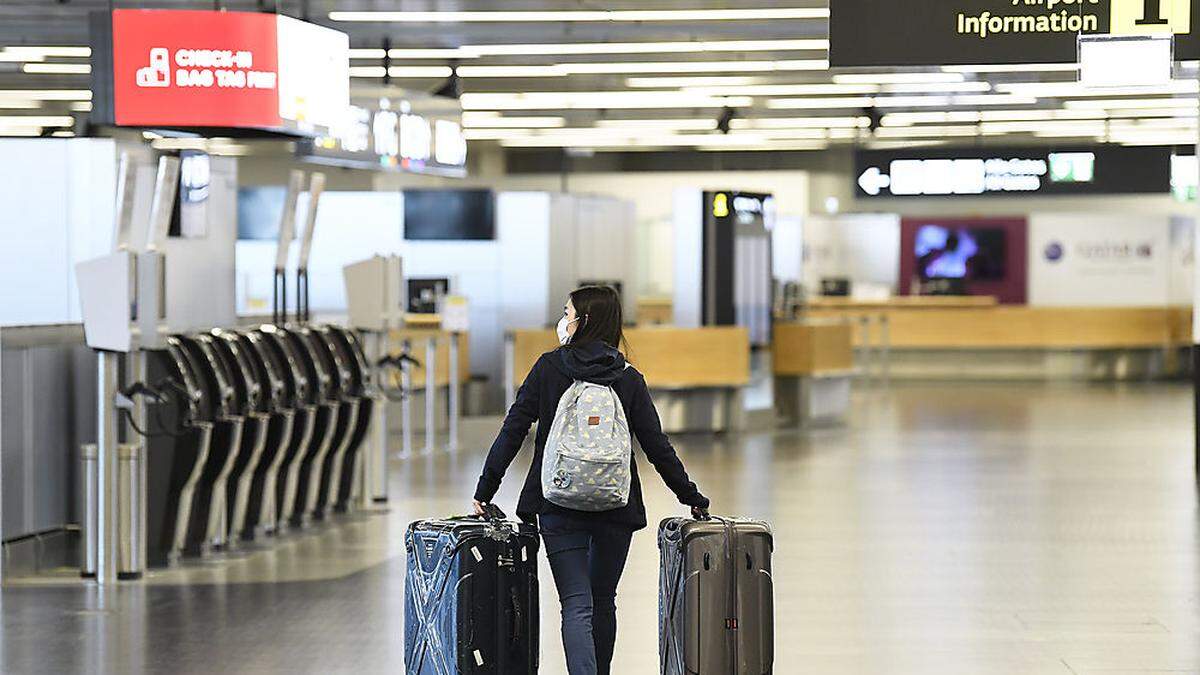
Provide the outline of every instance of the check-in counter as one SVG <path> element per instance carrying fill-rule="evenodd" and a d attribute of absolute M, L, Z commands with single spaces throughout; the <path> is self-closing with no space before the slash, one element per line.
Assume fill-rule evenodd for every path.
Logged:
<path fill-rule="evenodd" d="M 823 300 L 810 304 L 805 314 L 807 318 L 851 320 L 855 327 L 854 341 L 857 349 L 879 359 L 880 350 L 886 352 L 890 377 L 908 378 L 1067 379 L 1141 379 L 1172 375 L 1181 364 L 1180 353 L 1191 341 L 1191 309 L 1183 307 L 1038 307 L 996 304 L 993 298 L 901 298 L 881 303 L 857 303 L 847 300 Z"/>
<path fill-rule="evenodd" d="M 649 327 L 626 329 L 627 358 L 646 378 L 665 430 L 670 433 L 687 432 L 712 432 L 743 428 L 744 422 L 743 390 L 750 380 L 750 352 L 748 331 L 739 327 L 712 327 L 696 328 Z M 517 388 L 541 354 L 559 347 L 553 330 L 517 330 L 508 333 L 506 343 L 506 383 L 510 405 Z"/>
<path fill-rule="evenodd" d="M 404 328 L 391 330 L 389 336 L 389 353 L 394 356 L 401 354 L 406 342 L 411 346 L 410 355 L 420 363 L 410 368 L 411 377 L 408 395 L 412 409 L 418 413 L 412 416 L 413 431 L 424 430 L 424 418 L 423 414 L 428 380 L 429 340 L 435 340 L 433 376 L 435 388 L 435 420 L 437 429 L 445 429 L 448 424 L 447 392 L 450 381 L 450 340 L 456 340 L 458 347 L 458 381 L 461 388 L 470 381 L 470 356 L 467 333 L 451 333 L 438 328 L 414 326 L 410 325 Z M 389 369 L 387 388 L 398 392 L 402 386 L 398 369 Z M 390 432 L 400 432 L 402 414 L 388 414 Z"/>
<path fill-rule="evenodd" d="M 778 322 L 773 327 L 772 352 L 776 410 L 780 419 L 786 423 L 810 426 L 842 422 L 845 418 L 850 404 L 850 386 L 854 371 L 853 326 L 844 320 L 809 320 L 801 322 Z"/>

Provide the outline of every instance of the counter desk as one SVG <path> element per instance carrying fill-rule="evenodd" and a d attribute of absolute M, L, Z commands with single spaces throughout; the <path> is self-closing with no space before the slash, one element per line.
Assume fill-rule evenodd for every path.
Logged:
<path fill-rule="evenodd" d="M 854 375 L 853 326 L 848 321 L 811 319 L 799 322 L 776 322 L 773 328 L 772 345 L 772 369 L 774 377 L 774 399 L 776 412 L 782 421 L 808 426 L 842 422 L 849 410 L 851 381 Z"/>
<path fill-rule="evenodd" d="M 1182 307 L 1040 307 L 996 304 L 993 298 L 920 298 L 899 298 L 883 303 L 857 303 L 845 300 L 812 302 L 804 314 L 805 318 L 849 321 L 854 327 L 854 345 L 861 356 L 873 366 L 885 361 L 889 376 L 907 378 L 1066 379 L 1096 380 L 1153 378 L 1174 375 L 1182 364 L 1181 353 L 1191 342 L 1191 308 Z"/>
<path fill-rule="evenodd" d="M 625 329 L 628 359 L 646 378 L 666 432 L 719 431 L 742 428 L 745 420 L 743 390 L 750 380 L 750 352 L 748 331 L 739 327 L 706 327 L 700 328 L 647 327 Z M 554 330 L 513 330 L 506 335 L 505 378 L 508 406 L 514 399 L 516 390 L 541 354 L 559 347 Z"/>

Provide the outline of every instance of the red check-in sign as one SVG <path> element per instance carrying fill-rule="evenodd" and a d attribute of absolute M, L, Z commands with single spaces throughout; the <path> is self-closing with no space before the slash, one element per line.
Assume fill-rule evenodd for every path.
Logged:
<path fill-rule="evenodd" d="M 280 128 L 278 21 L 274 14 L 177 10 L 116 10 L 112 12 L 114 121 L 120 126 L 150 126 Z"/>

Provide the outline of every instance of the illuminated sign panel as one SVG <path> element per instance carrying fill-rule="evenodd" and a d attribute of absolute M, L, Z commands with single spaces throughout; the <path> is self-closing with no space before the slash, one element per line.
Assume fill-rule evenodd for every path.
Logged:
<path fill-rule="evenodd" d="M 349 103 L 349 42 L 345 34 L 284 16 L 266 13 L 121 9 L 92 16 L 94 120 L 102 124 L 142 127 L 255 129 L 307 133 L 323 131 L 338 123 Z"/>
<path fill-rule="evenodd" d="M 464 175 L 467 156 L 467 144 L 461 128 L 461 110 L 458 101 L 405 91 L 403 98 L 379 99 L 372 102 L 361 101 L 349 107 L 340 122 L 332 127 L 329 134 L 297 143 L 297 154 L 308 161 L 350 167 L 383 169 L 449 175 Z"/>
<path fill-rule="evenodd" d="M 1076 63 L 1079 35 L 1174 35 L 1175 59 L 1200 59 L 1200 35 L 1192 31 L 1200 22 L 1196 15 L 1200 5 L 1199 0 L 908 0 L 904 2 L 880 2 L 876 0 L 837 0 L 830 3 L 830 64 L 835 67 L 1032 63 Z"/>
<path fill-rule="evenodd" d="M 1103 194 L 1167 193 L 1170 188 L 1170 152 L 1164 148 L 1112 147 L 1085 149 L 982 147 L 950 150 L 941 147 L 898 151 L 860 151 L 856 153 L 856 195 L 861 198 L 884 197 Z"/>

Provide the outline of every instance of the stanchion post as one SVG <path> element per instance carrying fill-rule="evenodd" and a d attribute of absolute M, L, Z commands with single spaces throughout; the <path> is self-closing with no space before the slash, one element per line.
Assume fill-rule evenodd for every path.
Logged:
<path fill-rule="evenodd" d="M 118 509 L 117 497 L 118 477 L 118 432 L 114 401 L 117 390 L 118 356 L 113 352 L 100 351 L 97 358 L 98 370 L 97 384 L 98 404 L 97 448 L 97 536 L 96 579 L 99 584 L 115 584 L 117 579 L 118 557 L 117 537 Z"/>
<path fill-rule="evenodd" d="M 864 379 L 868 382 L 873 381 L 872 365 L 873 359 L 873 347 L 871 338 L 870 321 L 869 315 L 863 314 L 858 320 L 861 333 L 861 346 L 860 350 L 863 356 L 862 370 L 861 371 Z"/>
<path fill-rule="evenodd" d="M 505 401 L 505 411 L 509 410 L 515 402 L 516 389 L 515 376 L 515 340 L 514 335 L 510 332 L 506 332 L 504 350 L 504 375 Z"/>
<path fill-rule="evenodd" d="M 426 339 L 425 376 L 425 440 L 424 453 L 433 453 L 436 448 L 436 402 L 437 396 L 436 373 L 436 355 L 437 339 L 434 334 Z"/>
<path fill-rule="evenodd" d="M 374 422 L 372 445 L 372 454 L 367 465 L 371 468 L 363 487 L 363 504 L 386 502 L 388 498 L 388 440 L 389 436 L 388 425 L 388 399 L 383 393 L 385 386 L 383 379 L 387 368 L 377 368 L 376 406 L 377 410 Z M 374 339 L 372 363 L 378 364 L 388 353 L 389 332 L 385 330 L 372 333 Z"/>
<path fill-rule="evenodd" d="M 412 366 L 410 361 L 406 359 L 401 361 L 401 425 L 402 444 L 400 456 L 407 459 L 413 455 L 412 410 L 411 400 L 413 395 Z M 403 344 L 403 353 L 408 356 L 411 352 L 412 346 L 410 339 L 404 339 Z"/>
<path fill-rule="evenodd" d="M 882 377 L 885 384 L 890 383 L 890 319 L 887 313 L 885 312 L 880 314 L 879 318 Z"/>
<path fill-rule="evenodd" d="M 448 434 L 447 449 L 451 452 L 458 450 L 458 441 L 459 423 L 461 411 L 460 394 L 461 396 L 459 372 L 459 333 L 452 331 L 449 335 L 448 350 Z"/>

